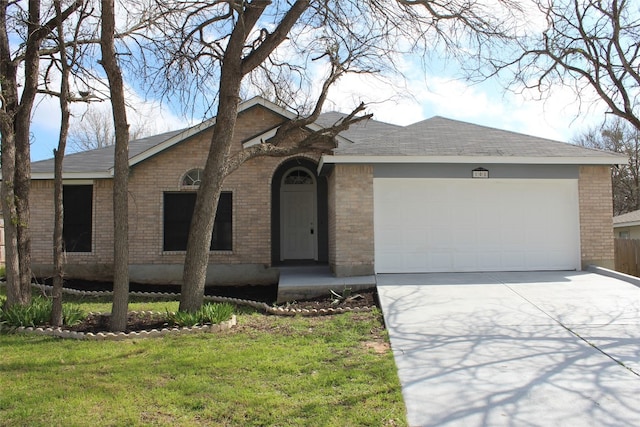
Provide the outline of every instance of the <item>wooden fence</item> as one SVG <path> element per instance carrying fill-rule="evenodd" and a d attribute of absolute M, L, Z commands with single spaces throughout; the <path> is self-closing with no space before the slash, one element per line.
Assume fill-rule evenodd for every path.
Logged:
<path fill-rule="evenodd" d="M 615 239 L 615 270 L 627 274 L 640 277 L 640 240 L 630 239 Z"/>

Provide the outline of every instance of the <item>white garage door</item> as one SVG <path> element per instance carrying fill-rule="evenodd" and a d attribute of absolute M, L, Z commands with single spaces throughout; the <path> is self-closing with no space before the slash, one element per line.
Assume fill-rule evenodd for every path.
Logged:
<path fill-rule="evenodd" d="M 377 273 L 495 271 L 558 270 L 580 268 L 578 190 L 577 180 L 541 179 L 463 179 L 375 178 L 374 184 L 375 267 Z"/>

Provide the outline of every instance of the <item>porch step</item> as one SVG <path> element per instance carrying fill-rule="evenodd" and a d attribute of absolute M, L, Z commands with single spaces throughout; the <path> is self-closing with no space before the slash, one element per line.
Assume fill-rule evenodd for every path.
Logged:
<path fill-rule="evenodd" d="M 328 266 L 287 266 L 279 268 L 280 273 L 279 278 L 277 300 L 278 303 L 297 300 L 307 299 L 322 296 L 328 296 L 331 290 L 339 293 L 343 292 L 345 288 L 349 288 L 354 291 L 375 287 L 376 283 L 375 275 L 348 277 L 337 277 L 333 276 Z"/>

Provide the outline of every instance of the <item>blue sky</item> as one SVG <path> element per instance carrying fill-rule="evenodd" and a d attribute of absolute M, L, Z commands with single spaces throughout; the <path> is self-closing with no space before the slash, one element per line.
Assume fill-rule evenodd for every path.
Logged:
<path fill-rule="evenodd" d="M 365 102 L 376 120 L 402 125 L 407 125 L 436 115 L 516 132 L 563 141 L 568 141 L 577 134 L 602 123 L 605 111 L 603 103 L 595 97 L 577 102 L 571 89 L 560 86 L 554 88 L 553 93 L 544 100 L 537 100 L 535 92 L 519 94 L 505 91 L 500 81 L 494 79 L 478 84 L 470 84 L 459 78 L 456 63 L 440 59 L 434 54 L 426 67 L 424 58 L 417 56 L 403 56 L 398 61 L 405 75 L 404 79 L 395 76 L 387 79 L 360 74 L 346 75 L 333 88 L 325 105 L 325 110 L 348 112 L 361 102 Z M 195 112 L 201 116 L 185 117 L 180 115 L 183 106 L 146 99 L 147 95 L 140 92 L 141 83 L 132 81 L 126 97 L 130 105 L 129 118 L 131 126 L 142 125 L 152 134 L 187 127 L 207 118 L 202 112 Z M 60 116 L 57 98 L 41 98 L 34 109 L 32 124 L 32 160 L 39 160 L 52 157 L 53 150 L 57 145 Z M 323 71 L 323 67 L 316 62 L 309 65 L 306 71 L 316 82 Z M 74 105 L 72 109 L 76 121 L 81 119 L 87 105 Z M 93 103 L 91 108 L 109 110 L 109 102 Z M 290 54 L 285 46 L 283 56 Z"/>

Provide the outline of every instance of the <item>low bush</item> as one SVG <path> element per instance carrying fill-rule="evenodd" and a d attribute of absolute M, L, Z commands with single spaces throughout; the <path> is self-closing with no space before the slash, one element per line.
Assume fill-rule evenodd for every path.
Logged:
<path fill-rule="evenodd" d="M 167 322 L 173 326 L 193 326 L 207 324 L 218 324 L 231 318 L 234 309 L 233 305 L 226 303 L 207 303 L 194 313 L 181 311 L 173 312 L 167 311 Z"/>
<path fill-rule="evenodd" d="M 63 316 L 63 324 L 65 325 L 72 326 L 77 324 L 84 320 L 87 316 L 85 312 L 79 307 L 75 305 L 69 304 L 63 304 L 62 310 Z"/>
<path fill-rule="evenodd" d="M 27 306 L 15 305 L 9 308 L 2 308 L 4 304 L 0 304 L 0 324 L 10 327 L 31 327 L 42 326 L 48 324 L 51 316 L 52 306 L 52 300 L 41 296 L 37 296 L 32 299 L 31 304 Z M 63 304 L 63 323 L 66 325 L 73 325 L 83 320 L 86 316 L 84 312 L 77 306 L 67 304 Z"/>

